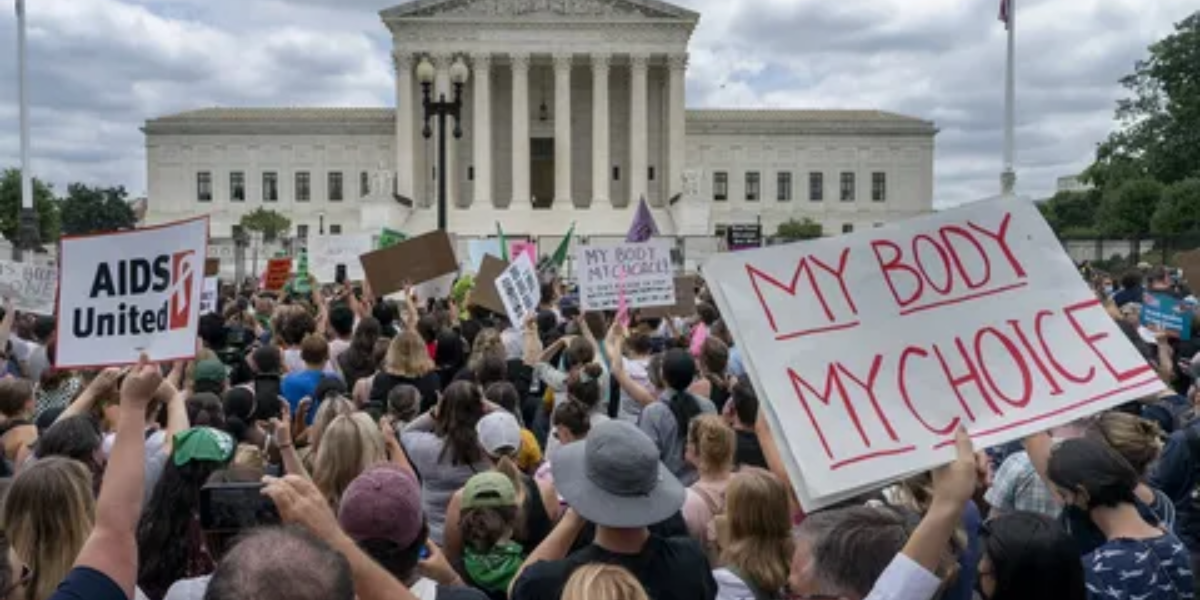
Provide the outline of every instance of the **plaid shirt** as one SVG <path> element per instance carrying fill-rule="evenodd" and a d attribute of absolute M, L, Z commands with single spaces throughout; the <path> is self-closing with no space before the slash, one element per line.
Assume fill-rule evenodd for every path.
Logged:
<path fill-rule="evenodd" d="M 1039 513 L 1055 519 L 1061 511 L 1061 507 L 1056 502 L 1051 491 L 1041 479 L 1027 453 L 1019 452 L 1009 456 L 995 474 L 992 487 L 985 494 L 986 501 L 994 508 L 1007 512 L 1019 511 Z"/>

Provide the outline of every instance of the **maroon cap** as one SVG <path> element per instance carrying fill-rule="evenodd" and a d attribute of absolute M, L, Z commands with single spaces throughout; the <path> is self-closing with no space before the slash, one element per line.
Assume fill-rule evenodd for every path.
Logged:
<path fill-rule="evenodd" d="M 407 548 L 417 539 L 424 525 L 420 486 L 410 475 L 394 465 L 381 464 L 366 470 L 350 484 L 343 495 L 339 505 L 339 522 L 346 534 L 358 543 L 372 538 L 392 541 L 402 548 Z"/>

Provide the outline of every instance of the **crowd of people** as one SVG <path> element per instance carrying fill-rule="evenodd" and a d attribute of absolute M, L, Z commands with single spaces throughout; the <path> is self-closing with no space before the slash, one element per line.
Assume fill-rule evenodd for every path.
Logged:
<path fill-rule="evenodd" d="M 701 283 L 692 315 L 582 313 L 559 278 L 546 276 L 536 317 L 517 324 L 473 304 L 468 286 L 456 286 L 452 298 L 386 300 L 354 286 L 314 285 L 306 295 L 265 293 L 250 286 L 222 290 L 219 313 L 201 316 L 195 361 L 84 371 L 55 368 L 55 319 L 5 308 L 0 330 L 4 375 L 0 382 L 0 439 L 4 453 L 0 514 L 0 600 L 138 599 L 491 600 L 839 600 L 1157 600 L 1194 598 L 1200 554 L 1200 422 L 1193 417 L 1200 363 L 1191 342 L 1140 326 L 1137 305 L 1147 292 L 1190 296 L 1168 269 L 1142 269 L 1121 278 L 1122 291 L 1106 275 L 1087 273 L 1115 320 L 1162 377 L 1169 391 L 1006 446 L 977 452 L 965 431 L 958 431 L 955 461 L 829 509 L 804 514 L 727 322 Z"/>

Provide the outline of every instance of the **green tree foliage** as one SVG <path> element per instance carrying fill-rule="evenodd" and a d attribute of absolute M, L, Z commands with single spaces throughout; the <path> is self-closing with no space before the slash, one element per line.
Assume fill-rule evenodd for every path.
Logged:
<path fill-rule="evenodd" d="M 1101 194 L 1096 190 L 1075 192 L 1060 192 L 1049 200 L 1038 205 L 1040 211 L 1057 235 L 1061 238 L 1082 238 L 1095 237 L 1097 233 L 1097 215 L 1102 202 Z"/>
<path fill-rule="evenodd" d="M 290 219 L 276 211 L 260 208 L 244 215 L 239 223 L 247 231 L 262 233 L 264 240 L 273 240 L 288 232 L 291 226 Z"/>
<path fill-rule="evenodd" d="M 1200 175 L 1200 10 L 1175 25 L 1175 32 L 1149 48 L 1149 58 L 1136 62 L 1135 71 L 1120 81 L 1133 97 L 1119 101 L 1116 116 L 1121 127 L 1099 146 L 1096 161 L 1084 174 L 1085 179 L 1107 192 L 1132 179 L 1149 177 L 1169 185 Z"/>
<path fill-rule="evenodd" d="M 128 195 L 124 187 L 106 188 L 88 186 L 84 184 L 77 183 L 69 185 L 67 195 L 61 202 L 60 206 L 62 214 L 62 232 L 67 235 L 83 235 L 133 229 L 136 225 L 136 219 L 133 211 L 128 202 Z"/>
<path fill-rule="evenodd" d="M 1177 236 L 1200 232 L 1200 178 L 1192 178 L 1174 184 L 1166 188 L 1161 201 L 1154 214 L 1151 223 L 1151 231 L 1158 236 Z"/>
<path fill-rule="evenodd" d="M 776 237 L 793 241 L 815 239 L 822 237 L 824 235 L 822 225 L 809 218 L 805 218 L 801 221 L 791 219 L 779 225 L 777 230 Z"/>
<path fill-rule="evenodd" d="M 1148 236 L 1151 232 L 1151 221 L 1160 203 L 1163 193 L 1163 186 L 1155 180 L 1146 178 L 1125 181 L 1120 186 L 1105 193 L 1099 214 L 1100 233 L 1126 239 L 1138 239 Z"/>
<path fill-rule="evenodd" d="M 21 171 L 17 169 L 6 169 L 0 177 L 0 232 L 8 241 L 16 241 L 19 229 L 19 216 L 21 204 Z M 60 221 L 59 206 L 49 185 L 35 178 L 33 184 L 34 206 L 38 214 L 40 241 L 42 245 L 56 243 L 60 234 Z"/>

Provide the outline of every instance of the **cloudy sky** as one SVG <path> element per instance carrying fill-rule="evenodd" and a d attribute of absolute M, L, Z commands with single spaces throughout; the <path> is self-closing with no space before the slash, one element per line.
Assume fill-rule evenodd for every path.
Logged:
<path fill-rule="evenodd" d="M 28 0 L 34 171 L 61 189 L 68 181 L 125 185 L 135 194 L 145 193 L 144 141 L 138 128 L 146 118 L 204 106 L 393 106 L 388 37 L 376 14 L 389 0 Z M 1004 28 L 997 20 L 999 0 L 675 0 L 704 15 L 693 43 L 688 85 L 690 107 L 879 108 L 934 120 L 939 128 L 935 201 L 942 208 L 996 193 L 1002 143 Z M 1113 106 L 1123 92 L 1116 82 L 1152 44 L 1195 8 L 1194 0 L 1019 0 L 1018 153 L 1019 191 L 1034 196 L 1050 195 L 1058 176 L 1076 173 L 1089 163 L 1095 146 L 1112 127 Z M 18 165 L 18 130 L 13 0 L 0 0 L 0 167 Z"/>

